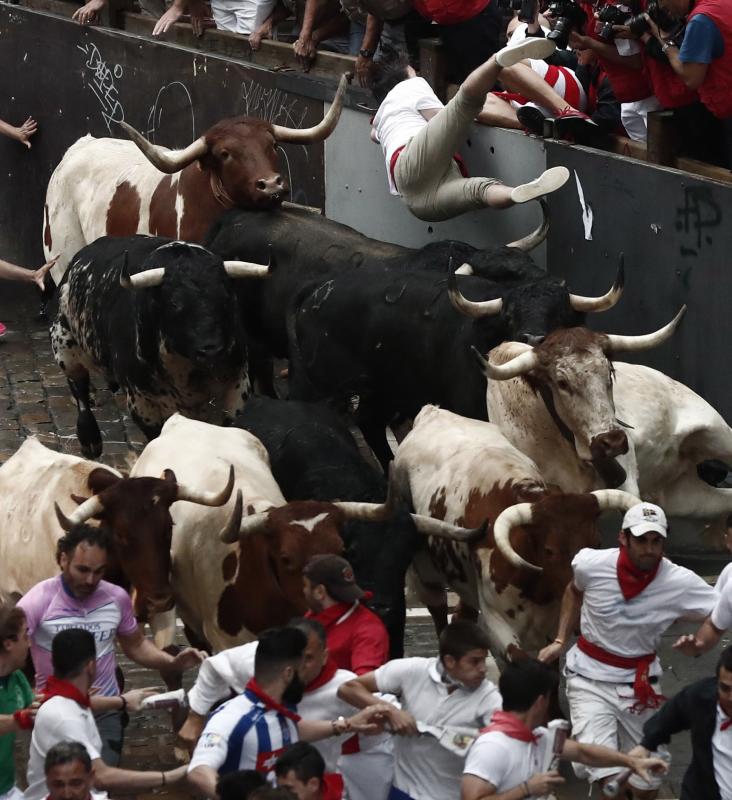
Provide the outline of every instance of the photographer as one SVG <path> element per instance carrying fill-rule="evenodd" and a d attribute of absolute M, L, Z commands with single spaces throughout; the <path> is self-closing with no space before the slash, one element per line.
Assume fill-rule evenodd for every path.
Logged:
<path fill-rule="evenodd" d="M 662 107 L 653 93 L 653 88 L 644 67 L 640 43 L 631 39 L 615 37 L 613 24 L 602 20 L 603 15 L 617 17 L 610 9 L 616 9 L 627 16 L 631 16 L 630 9 L 619 4 L 608 3 L 595 14 L 593 6 L 588 3 L 581 3 L 586 15 L 585 34 L 574 28 L 569 35 L 569 45 L 575 49 L 590 49 L 597 55 L 600 65 L 607 75 L 616 98 L 621 104 L 621 121 L 629 137 L 637 141 L 645 142 L 647 135 L 647 114 Z"/>
<path fill-rule="evenodd" d="M 722 122 L 727 167 L 732 168 L 732 94 L 729 89 L 732 78 L 732 0 L 659 0 L 660 7 L 676 19 L 688 19 L 681 46 L 673 37 L 665 37 L 649 16 L 649 25 L 652 34 L 661 45 L 661 50 L 666 56 L 671 67 L 689 89 L 698 91 L 700 99 L 713 115 Z"/>

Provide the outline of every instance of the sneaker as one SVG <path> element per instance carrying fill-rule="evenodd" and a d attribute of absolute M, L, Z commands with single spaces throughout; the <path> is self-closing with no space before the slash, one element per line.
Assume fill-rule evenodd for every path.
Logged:
<path fill-rule="evenodd" d="M 511 193 L 511 199 L 515 204 L 524 203 L 555 191 L 563 186 L 569 178 L 569 170 L 563 166 L 558 166 L 547 170 L 534 180 L 525 184 L 520 185 L 514 188 Z"/>
<path fill-rule="evenodd" d="M 502 67 L 509 67 L 514 65 L 525 59 L 530 58 L 540 60 L 544 59 L 551 55 L 555 50 L 556 46 L 554 42 L 545 38 L 528 37 L 515 44 L 509 45 L 498 51 L 495 55 L 497 63 Z"/>
<path fill-rule="evenodd" d="M 529 133 L 539 136 L 543 136 L 544 124 L 545 116 L 537 107 L 530 104 L 527 104 L 520 107 L 516 113 L 519 121 Z"/>
<path fill-rule="evenodd" d="M 561 139 L 570 139 L 574 141 L 578 141 L 585 140 L 595 133 L 598 127 L 586 114 L 577 110 L 570 108 L 566 108 L 559 112 L 555 117 L 554 125 L 555 137 Z"/>
<path fill-rule="evenodd" d="M 2 323 L 0 323 L 0 337 L 4 336 L 5 335 L 7 331 L 7 327 Z"/>

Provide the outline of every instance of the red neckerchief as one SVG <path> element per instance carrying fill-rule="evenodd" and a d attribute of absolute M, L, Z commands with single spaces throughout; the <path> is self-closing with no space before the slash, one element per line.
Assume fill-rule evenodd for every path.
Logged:
<path fill-rule="evenodd" d="M 297 723 L 300 721 L 301 717 L 291 710 L 276 701 L 267 694 L 258 684 L 253 677 L 247 684 L 244 691 L 251 694 L 264 704 L 268 710 L 273 710 Z"/>
<path fill-rule="evenodd" d="M 495 711 L 491 718 L 490 724 L 480 730 L 480 733 L 499 732 L 511 738 L 521 741 L 534 744 L 539 741 L 540 737 L 535 735 L 518 717 L 509 712 L 499 711 Z"/>
<path fill-rule="evenodd" d="M 339 800 L 343 797 L 344 783 L 342 775 L 335 773 L 324 773 L 322 781 L 323 789 L 322 800 Z"/>
<path fill-rule="evenodd" d="M 359 603 L 370 600 L 373 596 L 372 591 L 365 591 L 363 595 L 359 600 L 351 602 L 339 602 L 332 606 L 317 613 L 310 611 L 306 612 L 305 617 L 314 619 L 321 623 L 326 630 L 334 623 L 353 608 L 354 603 Z"/>
<path fill-rule="evenodd" d="M 720 724 L 720 731 L 724 731 L 728 729 L 732 724 L 732 718 L 725 718 Z"/>
<path fill-rule="evenodd" d="M 637 701 L 630 710 L 638 712 L 647 708 L 658 708 L 666 698 L 662 695 L 656 693 L 649 680 L 649 669 L 656 657 L 656 653 L 635 657 L 622 656 L 606 650 L 594 643 L 590 642 L 580 635 L 577 642 L 579 650 L 599 662 L 623 669 L 635 669 L 636 673 L 633 686 L 635 696 Z"/>
<path fill-rule="evenodd" d="M 641 593 L 655 578 L 661 563 L 661 558 L 655 567 L 649 571 L 645 571 L 641 570 L 633 564 L 626 549 L 621 546 L 617 562 L 617 576 L 621 591 L 625 600 L 630 600 Z"/>
<path fill-rule="evenodd" d="M 311 692 L 321 687 L 329 682 L 334 676 L 338 669 L 337 665 L 333 659 L 329 656 L 324 666 L 318 676 L 309 683 L 305 688 L 305 692 Z"/>
<path fill-rule="evenodd" d="M 90 708 L 90 700 L 89 695 L 81 692 L 78 688 L 68 681 L 59 679 L 53 676 L 49 676 L 42 692 L 44 703 L 53 697 L 58 696 L 73 700 L 83 707 Z"/>

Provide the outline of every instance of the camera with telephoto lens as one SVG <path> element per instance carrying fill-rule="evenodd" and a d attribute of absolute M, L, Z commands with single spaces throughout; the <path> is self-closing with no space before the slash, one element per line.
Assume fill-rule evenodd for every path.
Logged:
<path fill-rule="evenodd" d="M 628 20 L 627 24 L 631 32 L 636 38 L 640 38 L 644 34 L 650 32 L 650 25 L 646 15 L 655 23 L 660 30 L 667 32 L 675 31 L 683 27 L 678 19 L 671 15 L 659 6 L 657 0 L 651 0 L 646 8 L 646 12 L 635 15 Z"/>
<path fill-rule="evenodd" d="M 514 12 L 518 11 L 518 18 L 520 22 L 530 23 L 535 20 L 537 8 L 537 0 L 498 0 L 497 6 L 504 11 Z"/>
<path fill-rule="evenodd" d="M 618 25 L 624 25 L 632 15 L 632 9 L 627 6 L 619 4 L 615 5 L 611 4 L 606 4 L 597 11 L 597 17 L 595 31 L 600 40 L 608 43 L 613 41 L 615 36 L 613 28 Z"/>
<path fill-rule="evenodd" d="M 555 20 L 553 30 L 548 33 L 546 38 L 552 40 L 559 49 L 567 48 L 571 31 L 583 32 L 586 19 L 585 11 L 572 0 L 553 0 L 546 10 Z"/>

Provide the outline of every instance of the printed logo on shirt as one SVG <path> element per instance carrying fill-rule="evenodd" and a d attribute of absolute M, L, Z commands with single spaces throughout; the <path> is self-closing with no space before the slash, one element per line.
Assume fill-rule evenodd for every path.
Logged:
<path fill-rule="evenodd" d="M 280 748 L 273 751 L 258 752 L 257 757 L 255 770 L 264 773 L 269 772 L 274 769 L 275 764 L 279 756 L 284 752 L 284 748 Z"/>
<path fill-rule="evenodd" d="M 197 746 L 203 749 L 214 748 L 218 746 L 223 740 L 223 736 L 213 733 L 204 734 L 200 738 Z"/>

